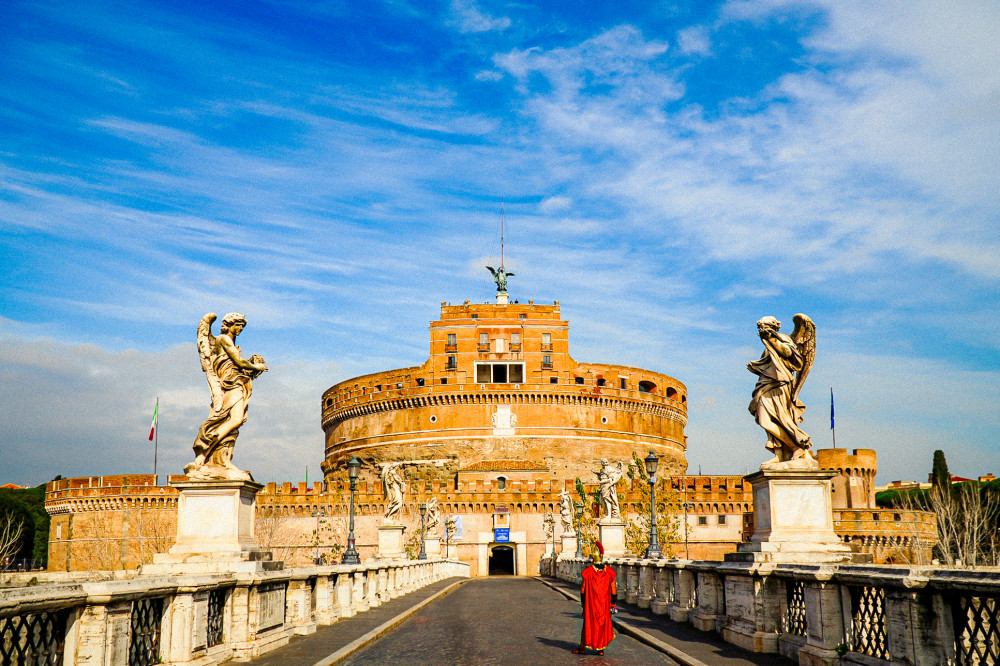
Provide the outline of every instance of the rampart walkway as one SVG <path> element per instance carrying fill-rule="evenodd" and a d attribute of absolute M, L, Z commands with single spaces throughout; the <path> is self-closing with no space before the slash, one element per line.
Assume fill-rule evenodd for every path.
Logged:
<path fill-rule="evenodd" d="M 320 628 L 314 635 L 294 638 L 289 645 L 250 662 L 255 666 L 306 666 L 314 664 L 453 664 L 457 665 L 566 664 L 672 664 L 738 666 L 753 664 L 784 666 L 792 662 L 777 656 L 746 653 L 716 637 L 661 618 L 646 617 L 646 611 L 622 604 L 616 638 L 602 658 L 592 654 L 582 657 L 570 653 L 579 640 L 581 622 L 576 585 L 555 580 L 512 577 L 444 580 L 394 600 L 361 615 Z"/>

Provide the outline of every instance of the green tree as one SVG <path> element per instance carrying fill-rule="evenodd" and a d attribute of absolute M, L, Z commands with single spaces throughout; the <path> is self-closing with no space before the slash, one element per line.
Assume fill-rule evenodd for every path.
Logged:
<path fill-rule="evenodd" d="M 949 472 L 944 452 L 941 450 L 935 450 L 933 456 L 932 479 L 933 486 L 937 488 L 949 489 L 951 486 L 951 476 Z"/>
<path fill-rule="evenodd" d="M 620 491 L 627 491 L 627 485 L 637 486 L 640 497 L 635 516 L 628 519 L 626 528 L 625 539 L 626 548 L 638 557 L 644 556 L 649 545 L 650 537 L 650 527 L 651 491 L 643 460 L 633 451 L 627 472 L 628 482 L 623 478 L 618 485 Z M 671 557 L 675 555 L 674 546 L 679 540 L 679 518 L 675 512 L 680 500 L 668 479 L 657 479 L 656 488 L 657 530 L 659 543 L 664 556 Z"/>
<path fill-rule="evenodd" d="M 598 538 L 597 523 L 597 518 L 600 508 L 600 491 L 596 488 L 588 495 L 585 486 L 578 476 L 575 480 L 575 487 L 579 500 L 583 505 L 582 516 L 579 521 L 580 545 L 586 556 L 595 549 L 595 544 Z"/>

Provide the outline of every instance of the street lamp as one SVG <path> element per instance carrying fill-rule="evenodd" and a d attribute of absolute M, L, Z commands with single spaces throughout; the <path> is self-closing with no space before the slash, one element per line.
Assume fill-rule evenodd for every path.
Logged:
<path fill-rule="evenodd" d="M 320 518 L 326 516 L 325 506 L 316 511 L 312 512 L 312 516 L 316 518 L 316 535 L 314 559 L 314 565 L 321 565 L 320 550 L 320 531 L 321 527 Z"/>
<path fill-rule="evenodd" d="M 355 546 L 355 537 L 354 533 L 355 519 L 355 495 L 358 472 L 361 464 L 358 460 L 356 456 L 352 456 L 351 461 L 347 464 L 350 483 L 350 488 L 349 531 L 347 547 L 342 560 L 342 564 L 360 564 L 361 560 Z"/>
<path fill-rule="evenodd" d="M 646 551 L 645 557 L 649 559 L 653 559 L 662 557 L 662 552 L 658 540 L 655 488 L 656 480 L 656 473 L 658 465 L 658 459 L 651 450 L 649 454 L 644 460 L 644 464 L 650 486 L 651 508 L 651 513 L 650 536 L 649 545 Z"/>
<path fill-rule="evenodd" d="M 582 548 L 582 525 L 583 503 L 577 500 L 574 504 L 577 517 L 576 539 L 577 545 L 575 556 L 576 558 L 583 559 L 584 556 Z"/>
<path fill-rule="evenodd" d="M 418 558 L 420 560 L 427 560 L 427 554 L 425 548 L 425 519 L 427 511 L 427 506 L 423 503 L 419 505 L 419 510 L 421 518 L 421 546 Z"/>

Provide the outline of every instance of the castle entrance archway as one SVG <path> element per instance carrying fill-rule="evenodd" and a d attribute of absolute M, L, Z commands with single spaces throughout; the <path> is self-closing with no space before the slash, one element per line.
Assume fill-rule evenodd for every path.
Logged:
<path fill-rule="evenodd" d="M 495 545 L 490 548 L 490 552 L 488 560 L 488 572 L 490 576 L 497 575 L 515 575 L 515 565 L 514 548 L 509 545 Z"/>

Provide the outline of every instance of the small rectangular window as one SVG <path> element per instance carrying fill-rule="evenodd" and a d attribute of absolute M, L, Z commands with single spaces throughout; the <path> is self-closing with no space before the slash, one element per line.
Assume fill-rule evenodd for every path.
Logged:
<path fill-rule="evenodd" d="M 597 381 L 597 386 L 600 387 L 604 387 L 606 383 L 605 379 L 603 378 L 598 378 Z"/>
<path fill-rule="evenodd" d="M 542 344 L 545 346 L 550 346 L 551 344 L 551 334 L 549 333 L 543 333 L 542 336 Z"/>
<path fill-rule="evenodd" d="M 457 355 L 448 355 L 448 361 L 447 365 L 448 369 L 457 369 Z"/>
<path fill-rule="evenodd" d="M 472 314 L 471 317 L 473 319 L 478 319 L 478 314 Z"/>
<path fill-rule="evenodd" d="M 723 514 L 719 514 L 721 515 L 718 515 L 718 524 L 721 525 L 726 525 L 727 523 L 727 516 Z"/>
<path fill-rule="evenodd" d="M 558 378 L 556 377 L 550 377 L 550 384 L 557 384 L 558 382 Z"/>
<path fill-rule="evenodd" d="M 507 383 L 508 379 L 508 366 L 502 363 L 492 364 L 493 383 Z"/>
<path fill-rule="evenodd" d="M 446 376 L 445 378 L 441 378 L 441 384 L 444 385 L 448 384 L 448 379 Z"/>
<path fill-rule="evenodd" d="M 627 378 L 620 378 L 620 388 L 624 390 L 625 389 L 627 389 Z"/>
<path fill-rule="evenodd" d="M 515 384 L 520 384 L 524 382 L 523 371 L 523 364 L 511 364 L 509 367 L 509 382 Z"/>
<path fill-rule="evenodd" d="M 521 313 L 520 315 L 519 313 L 519 319 L 526 319 L 526 315 L 525 313 Z"/>
<path fill-rule="evenodd" d="M 585 384 L 584 383 L 584 377 L 578 376 L 576 377 L 575 378 L 575 383 L 579 385 Z"/>
<path fill-rule="evenodd" d="M 520 342 L 520 333 L 516 332 L 512 332 L 514 333 L 511 333 L 511 344 L 519 344 Z"/>
<path fill-rule="evenodd" d="M 698 516 L 698 525 L 707 525 L 707 516 Z"/>
<path fill-rule="evenodd" d="M 490 365 L 486 364 L 478 364 L 476 367 L 476 382 L 482 384 L 491 382 L 491 376 L 492 378 Z"/>
<path fill-rule="evenodd" d="M 485 333 L 480 333 L 479 338 L 479 343 L 482 344 L 489 344 L 489 340 L 488 333 L 483 332 Z"/>
<path fill-rule="evenodd" d="M 549 355 L 543 355 L 542 364 L 542 368 L 552 368 L 552 357 Z"/>
<path fill-rule="evenodd" d="M 417 378 L 416 383 L 417 381 L 417 385 L 421 387 L 425 385 L 425 379 L 423 378 Z"/>
<path fill-rule="evenodd" d="M 447 344 L 453 346 L 457 344 L 457 335 L 454 333 L 449 333 L 447 336 Z"/>

